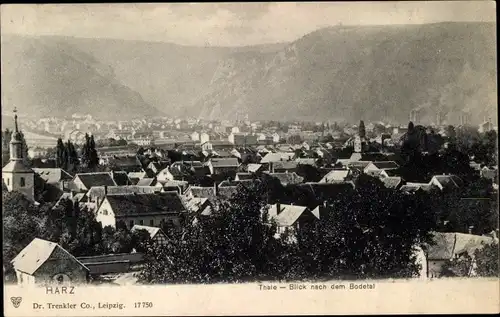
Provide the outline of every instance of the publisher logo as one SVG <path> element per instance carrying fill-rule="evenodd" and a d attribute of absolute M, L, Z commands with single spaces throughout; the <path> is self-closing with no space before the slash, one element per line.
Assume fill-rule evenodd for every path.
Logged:
<path fill-rule="evenodd" d="M 11 297 L 11 301 L 14 307 L 17 308 L 19 307 L 22 301 L 22 297 Z"/>

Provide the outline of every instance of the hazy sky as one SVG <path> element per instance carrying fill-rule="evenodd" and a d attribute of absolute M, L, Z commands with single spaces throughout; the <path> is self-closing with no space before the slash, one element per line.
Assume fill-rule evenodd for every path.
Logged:
<path fill-rule="evenodd" d="M 400 2 L 292 3 L 210 3 L 128 4 L 52 4 L 1 5 L 1 33 L 10 33 L 40 35 L 67 35 L 79 37 L 92 37 L 147 40 L 172 42 L 189 45 L 220 45 L 227 46 L 290 41 L 321 27 L 341 24 L 346 25 L 389 24 L 415 24 L 448 21 L 495 21 L 495 1 L 465 1 L 435 2 Z"/>

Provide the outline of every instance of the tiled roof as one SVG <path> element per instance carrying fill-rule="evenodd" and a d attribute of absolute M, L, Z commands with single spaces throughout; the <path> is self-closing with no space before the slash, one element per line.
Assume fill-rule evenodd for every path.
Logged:
<path fill-rule="evenodd" d="M 139 180 L 136 185 L 139 186 L 154 186 L 156 183 L 156 179 L 154 178 L 143 178 Z"/>
<path fill-rule="evenodd" d="M 121 216 L 145 214 L 154 214 L 177 213 L 185 211 L 185 207 L 178 193 L 176 192 L 163 192 L 165 193 L 149 194 L 115 195 L 108 195 L 107 199 L 113 210 L 116 216 Z"/>
<path fill-rule="evenodd" d="M 353 168 L 363 170 L 371 163 L 373 163 L 370 161 L 356 161 L 348 163 L 348 167 L 351 168 Z"/>
<path fill-rule="evenodd" d="M 305 165 L 315 165 L 317 161 L 317 159 L 313 158 L 297 158 L 296 161 L 298 164 Z"/>
<path fill-rule="evenodd" d="M 132 232 L 140 230 L 146 230 L 149 234 L 151 239 L 153 239 L 159 232 L 162 233 L 163 233 L 161 229 L 157 227 L 146 226 L 142 225 L 134 225 L 131 230 Z"/>
<path fill-rule="evenodd" d="M 399 166 L 396 162 L 392 161 L 375 161 L 371 163 L 376 166 L 379 169 L 385 170 L 390 169 L 395 169 L 399 168 Z"/>
<path fill-rule="evenodd" d="M 60 181 L 73 179 L 73 176 L 71 175 L 67 172 L 60 168 L 33 168 L 33 171 L 37 174 L 47 183 L 59 183 Z"/>
<path fill-rule="evenodd" d="M 291 170 L 296 169 L 299 163 L 296 161 L 280 161 L 276 162 L 273 162 L 271 163 L 273 168 L 276 169 L 287 170 Z"/>
<path fill-rule="evenodd" d="M 129 185 L 132 183 L 130 179 L 128 177 L 127 173 L 123 171 L 114 171 L 116 172 L 111 172 L 111 175 L 113 179 L 118 186 L 122 186 Z"/>
<path fill-rule="evenodd" d="M 86 188 L 89 189 L 92 187 L 97 186 L 115 186 L 117 185 L 113 179 L 111 177 L 110 173 L 106 172 L 99 172 L 97 173 L 79 173 L 75 175 L 75 178 L 79 178 Z"/>
<path fill-rule="evenodd" d="M 351 173 L 351 171 L 346 169 L 347 170 L 333 170 L 331 171 L 323 177 L 320 181 L 320 183 L 330 183 L 342 181 L 345 181 Z"/>
<path fill-rule="evenodd" d="M 54 251 L 58 248 L 64 252 L 70 257 L 74 259 L 77 262 L 84 268 L 88 271 L 88 268 L 77 260 L 77 259 L 57 244 L 43 239 L 35 238 L 11 261 L 15 269 L 21 271 L 30 275 L 32 275 L 50 258 Z"/>
<path fill-rule="evenodd" d="M 449 260 L 456 255 L 464 252 L 471 253 L 487 244 L 491 243 L 495 240 L 491 237 L 460 233 L 445 233 L 437 232 L 433 234 L 433 244 L 427 246 L 427 258 L 430 260 Z"/>
<path fill-rule="evenodd" d="M 260 163 L 267 163 L 274 162 L 287 161 L 291 160 L 294 157 L 295 153 L 293 152 L 278 152 L 276 153 L 268 153 L 262 158 Z"/>
<path fill-rule="evenodd" d="M 265 172 L 272 177 L 276 178 L 280 181 L 282 185 L 294 184 L 298 184 L 303 182 L 304 178 L 295 173 L 296 172 L 290 173 L 269 173 Z"/>
<path fill-rule="evenodd" d="M 353 153 L 351 156 L 351 161 L 387 161 L 387 156 L 382 153 L 376 152 L 370 152 L 366 153 Z"/>
<path fill-rule="evenodd" d="M 251 173 L 237 173 L 236 175 L 239 180 L 252 180 L 254 177 L 255 176 Z"/>
<path fill-rule="evenodd" d="M 214 168 L 225 167 L 238 167 L 239 165 L 238 159 L 236 158 L 212 158 L 211 157 L 210 162 Z"/>
<path fill-rule="evenodd" d="M 253 173 L 257 172 L 262 166 L 262 164 L 256 164 L 250 163 L 252 164 L 248 164 L 247 169 L 248 172 Z"/>
<path fill-rule="evenodd" d="M 145 186 L 132 185 L 128 186 L 107 186 L 108 195 L 124 195 L 139 194 L 143 194 L 147 193 L 150 194 L 155 193 L 160 191 L 160 188 L 152 186 Z M 94 186 L 88 191 L 86 195 L 92 200 L 96 198 L 101 199 L 105 197 L 105 186 Z"/>
<path fill-rule="evenodd" d="M 132 172 L 128 173 L 128 175 L 129 179 L 141 179 L 145 177 L 146 177 L 146 172 Z"/>
<path fill-rule="evenodd" d="M 284 204 L 280 204 L 280 211 L 278 214 L 277 210 L 278 204 L 273 204 L 275 205 L 268 206 L 268 214 L 270 219 L 274 219 L 278 226 L 289 226 L 293 225 L 302 214 L 308 210 L 307 207 L 292 205 Z"/>
<path fill-rule="evenodd" d="M 402 183 L 402 178 L 400 177 L 383 177 L 385 178 L 381 178 L 381 180 L 384 184 L 386 188 L 390 188 L 395 189 Z"/>
<path fill-rule="evenodd" d="M 189 211 L 193 213 L 197 213 L 202 212 L 204 208 L 208 206 L 208 198 L 204 198 L 193 197 L 189 198 L 184 198 L 184 202 L 187 209 Z"/>
<path fill-rule="evenodd" d="M 420 190 L 427 191 L 431 190 L 434 186 L 426 183 L 407 183 L 400 188 L 401 191 L 408 192 L 414 192 Z"/>
<path fill-rule="evenodd" d="M 463 182 L 458 176 L 454 175 L 435 175 L 434 177 L 433 175 L 433 180 L 437 181 L 442 186 L 446 188 L 454 187 L 457 188 L 462 186 Z"/>

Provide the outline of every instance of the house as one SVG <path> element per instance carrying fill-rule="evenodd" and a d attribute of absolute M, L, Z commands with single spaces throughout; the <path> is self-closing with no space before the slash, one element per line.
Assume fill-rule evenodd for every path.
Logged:
<path fill-rule="evenodd" d="M 177 192 L 162 192 L 164 193 L 146 194 L 118 195 L 107 195 L 99 207 L 96 213 L 96 220 L 101 223 L 103 227 L 108 226 L 116 227 L 117 222 L 121 221 L 130 229 L 136 224 L 153 226 L 161 226 L 164 222 L 177 227 L 181 225 L 181 214 L 187 210 Z"/>
<path fill-rule="evenodd" d="M 463 182 L 458 176 L 454 175 L 434 175 L 429 183 L 429 184 L 437 187 L 441 190 L 448 189 L 455 189 L 459 188 L 463 186 Z"/>
<path fill-rule="evenodd" d="M 90 188 L 97 186 L 117 186 L 110 173 L 106 172 L 98 172 L 94 173 L 77 173 L 71 182 L 70 186 L 72 190 L 81 192 L 90 190 Z"/>
<path fill-rule="evenodd" d="M 209 168 L 212 175 L 229 173 L 232 174 L 236 174 L 239 164 L 239 163 L 237 158 L 212 158 L 206 163 Z"/>
<path fill-rule="evenodd" d="M 137 253 L 123 253 L 91 256 L 78 257 L 77 260 L 84 264 L 90 271 L 90 275 L 93 277 L 97 277 L 102 275 L 106 275 L 109 277 L 118 273 L 126 273 L 139 271 L 144 261 L 144 255 L 141 253 L 135 252 Z"/>
<path fill-rule="evenodd" d="M 259 173 L 262 169 L 263 164 L 255 164 L 251 163 L 247 165 L 247 171 L 250 173 Z"/>
<path fill-rule="evenodd" d="M 162 170 L 168 166 L 169 165 L 165 162 L 159 163 L 161 162 L 150 162 L 148 166 L 147 165 L 147 169 L 151 170 L 154 174 L 155 175 L 156 175 Z"/>
<path fill-rule="evenodd" d="M 148 177 L 146 172 L 131 172 L 127 174 L 129 179 L 131 180 L 132 184 L 137 184 L 137 183 L 140 179 Z"/>
<path fill-rule="evenodd" d="M 442 276 L 444 265 L 451 260 L 466 254 L 474 259 L 474 251 L 482 248 L 486 245 L 495 242 L 494 238 L 487 236 L 483 236 L 461 233 L 447 233 L 437 232 L 433 234 L 433 244 L 425 246 L 428 272 L 427 273 L 428 277 L 433 278 Z M 474 269 L 474 265 L 472 265 L 470 269 L 469 275 L 472 276 L 475 274 Z"/>
<path fill-rule="evenodd" d="M 235 177 L 235 181 L 247 180 L 251 180 L 255 177 L 253 173 L 237 173 Z"/>
<path fill-rule="evenodd" d="M 403 185 L 404 182 L 402 178 L 400 177 L 382 177 L 381 180 L 386 188 L 395 189 L 400 189 Z"/>
<path fill-rule="evenodd" d="M 139 172 L 143 170 L 142 165 L 140 161 L 137 157 L 138 156 L 119 156 L 115 155 L 108 159 L 108 165 L 111 169 L 119 171 L 132 172 Z"/>
<path fill-rule="evenodd" d="M 372 162 L 376 161 L 379 162 L 383 161 L 387 161 L 389 160 L 387 156 L 387 155 L 384 154 L 379 152 L 373 152 L 359 153 L 355 152 L 354 154 L 353 152 L 350 158 L 350 162 L 363 161 L 368 161 Z"/>
<path fill-rule="evenodd" d="M 353 175 L 352 171 L 348 169 L 334 169 L 326 174 L 319 182 L 320 183 L 333 183 L 344 182 L 351 179 Z"/>
<path fill-rule="evenodd" d="M 209 199 L 205 197 L 199 198 L 201 197 L 190 197 L 184 196 L 184 203 L 188 212 L 195 215 L 209 215 L 211 212 L 211 205 Z"/>
<path fill-rule="evenodd" d="M 234 146 L 234 144 L 228 141 L 222 140 L 212 140 L 214 141 L 209 141 L 202 143 L 201 144 L 201 149 L 206 151 L 210 151 L 218 149 L 221 150 L 226 149 L 231 150 Z"/>
<path fill-rule="evenodd" d="M 486 166 L 484 166 L 480 171 L 480 176 L 483 178 L 485 178 L 493 181 L 493 183 L 497 183 L 498 177 L 498 169 L 494 168 L 490 168 Z"/>
<path fill-rule="evenodd" d="M 151 239 L 155 244 L 163 246 L 167 244 L 167 237 L 165 233 L 159 227 L 155 227 L 139 225 L 134 225 L 131 230 L 131 232 L 134 232 L 139 230 L 143 230 L 147 231 Z"/>
<path fill-rule="evenodd" d="M 131 185 L 127 186 L 94 186 L 85 194 L 87 202 L 93 202 L 98 208 L 102 202 L 107 195 L 122 195 L 145 194 L 149 194 L 158 193 L 163 191 L 162 187 L 159 188 L 155 186 L 148 186 Z"/>
<path fill-rule="evenodd" d="M 296 172 L 299 164 L 297 161 L 279 161 L 277 162 L 270 162 L 269 165 L 269 170 L 271 173 L 275 173 Z"/>
<path fill-rule="evenodd" d="M 128 176 L 127 172 L 123 171 L 111 171 L 110 174 L 114 182 L 119 186 L 123 186 L 132 185 L 132 181 L 128 178 Z"/>
<path fill-rule="evenodd" d="M 35 237 L 11 262 L 16 273 L 18 284 L 22 285 L 37 284 L 67 284 L 65 283 L 78 284 L 87 283 L 89 279 L 89 269 L 72 255 L 56 243 L 41 239 Z"/>
<path fill-rule="evenodd" d="M 157 187 L 162 187 L 164 192 L 165 191 L 175 191 L 181 194 L 188 188 L 190 182 L 186 181 L 172 180 L 168 180 L 166 181 L 159 182 L 154 186 Z"/>
<path fill-rule="evenodd" d="M 316 166 L 318 159 L 314 158 L 297 158 L 295 161 L 300 165 L 307 165 Z"/>
<path fill-rule="evenodd" d="M 191 140 L 194 141 L 200 141 L 200 133 L 199 133 L 195 131 L 191 134 Z"/>
<path fill-rule="evenodd" d="M 267 219 L 263 220 L 267 222 L 275 221 L 277 227 L 276 238 L 280 238 L 282 234 L 288 234 L 288 242 L 296 242 L 296 235 L 299 229 L 309 225 L 314 225 L 319 220 L 319 216 L 311 212 L 311 211 L 308 207 L 277 203 L 273 205 L 268 205 L 265 210 L 267 211 Z"/>
<path fill-rule="evenodd" d="M 157 182 L 156 178 L 144 178 L 140 180 L 134 185 L 141 186 L 154 186 L 158 183 Z"/>
<path fill-rule="evenodd" d="M 236 146 L 253 146 L 258 144 L 257 136 L 255 135 L 248 134 L 244 133 L 234 133 L 234 132 L 229 135 L 228 140 L 228 141 Z"/>
<path fill-rule="evenodd" d="M 298 184 L 303 182 L 304 180 L 305 179 L 294 172 L 288 173 L 287 172 L 283 173 L 271 173 L 265 172 L 265 174 L 270 176 L 271 177 L 278 179 L 283 186 L 285 186 L 291 184 Z"/>
<path fill-rule="evenodd" d="M 392 161 L 373 161 L 375 162 L 371 162 L 362 170 L 366 173 L 370 171 L 387 170 L 396 170 L 400 167 L 399 166 L 396 162 Z"/>
<path fill-rule="evenodd" d="M 414 193 L 420 190 L 425 191 L 427 192 L 433 190 L 431 189 L 436 188 L 436 186 L 432 184 L 426 183 L 415 183 L 409 182 L 399 188 L 401 189 L 400 190 L 407 193 Z"/>
<path fill-rule="evenodd" d="M 36 175 L 37 174 L 47 183 L 56 186 L 61 189 L 67 188 L 69 183 L 74 177 L 64 170 L 60 168 L 32 168 Z"/>
<path fill-rule="evenodd" d="M 290 161 L 294 158 L 295 154 L 294 152 L 278 152 L 274 153 L 270 152 L 271 153 L 268 153 L 261 159 L 260 164 L 270 163 L 271 162 Z"/>
<path fill-rule="evenodd" d="M 207 133 L 204 132 L 200 134 L 199 137 L 200 144 L 203 144 L 209 141 L 210 139 L 210 135 Z"/>

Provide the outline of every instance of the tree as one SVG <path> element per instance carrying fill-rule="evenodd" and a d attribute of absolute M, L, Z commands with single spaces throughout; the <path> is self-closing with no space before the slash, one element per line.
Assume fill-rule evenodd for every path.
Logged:
<path fill-rule="evenodd" d="M 91 160 L 90 155 L 91 157 L 91 151 L 90 138 L 88 134 L 86 132 L 85 137 L 85 142 L 83 146 L 81 156 L 83 165 L 86 167 L 91 167 Z"/>
<path fill-rule="evenodd" d="M 366 139 L 366 134 L 365 125 L 363 120 L 361 120 L 359 124 L 358 133 L 360 138 L 364 139 L 365 137 Z"/>
<path fill-rule="evenodd" d="M 473 264 L 473 258 L 466 253 L 465 254 L 460 256 L 460 257 L 449 260 L 443 265 L 441 273 L 443 277 L 467 277 L 471 276 Z"/>
<path fill-rule="evenodd" d="M 492 244 L 486 245 L 481 249 L 475 250 L 475 256 L 477 268 L 476 271 L 478 276 L 487 277 L 498 277 L 500 272 L 499 269 L 499 246 L 498 242 Z"/>
<path fill-rule="evenodd" d="M 67 167 L 67 162 L 65 154 L 66 149 L 64 144 L 61 138 L 58 138 L 56 148 L 56 166 L 60 168 L 66 169 Z"/>
<path fill-rule="evenodd" d="M 97 154 L 96 145 L 94 139 L 94 138 L 93 134 L 90 138 L 89 144 L 90 148 L 89 155 L 89 159 L 90 167 L 92 168 L 96 167 L 99 163 L 98 152 Z"/>
<path fill-rule="evenodd" d="M 303 141 L 300 135 L 294 134 L 296 135 L 293 135 L 289 136 L 287 141 L 288 141 L 289 144 L 299 144 L 303 142 Z"/>

